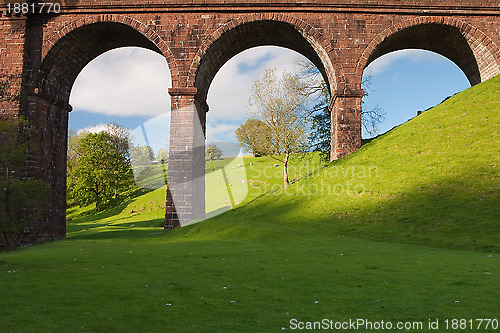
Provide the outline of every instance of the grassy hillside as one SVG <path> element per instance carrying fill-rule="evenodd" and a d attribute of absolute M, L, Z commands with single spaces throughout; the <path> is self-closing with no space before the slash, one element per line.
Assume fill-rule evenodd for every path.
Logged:
<path fill-rule="evenodd" d="M 203 224 L 177 232 L 181 234 L 218 234 L 221 229 L 242 236 L 254 233 L 257 225 L 264 234 L 279 225 L 282 231 L 300 229 L 304 232 L 323 233 L 435 246 L 499 252 L 500 248 L 500 234 L 497 229 L 500 218 L 499 192 L 500 180 L 498 166 L 500 159 L 499 139 L 500 101 L 498 95 L 500 76 L 461 93 L 364 146 L 356 153 L 327 165 L 322 164 L 316 154 L 291 167 L 291 180 L 314 174 L 296 182 L 286 190 L 282 189 L 282 167 L 274 167 L 275 162 L 269 158 L 250 158 L 214 162 L 215 172 L 207 163 L 207 212 L 219 212 L 232 206 L 227 188 L 235 198 L 238 208 Z M 88 216 L 99 227 L 104 225 L 127 228 L 131 225 L 149 227 L 162 225 L 165 190 L 163 188 L 137 197 L 109 213 Z M 82 210 L 73 209 L 69 217 L 80 216 L 75 222 L 68 225 L 70 233 L 89 228 L 88 218 L 81 218 Z M 226 177 L 220 170 L 225 166 Z"/>
<path fill-rule="evenodd" d="M 287 189 L 266 194 L 253 202 L 203 225 L 197 226 L 203 233 L 218 224 L 252 233 L 251 229 L 258 228 L 264 230 L 278 224 L 284 230 L 300 230 L 304 232 L 352 236 L 380 240 L 414 243 L 443 247 L 495 251 L 500 251 L 500 207 L 499 203 L 500 173 L 500 136 L 499 132 L 500 114 L 500 76 L 461 93 L 364 146 L 357 152 L 320 169 L 312 176 L 298 182 Z"/>
<path fill-rule="evenodd" d="M 294 319 L 301 322 L 328 320 L 343 322 L 360 318 L 371 322 L 413 325 L 399 331 L 440 332 L 451 330 L 452 318 L 466 319 L 468 327 L 454 331 L 495 332 L 499 329 L 479 323 L 476 318 L 500 320 L 499 249 L 499 162 L 500 76 L 464 92 L 368 144 L 351 156 L 327 165 L 304 160 L 291 171 L 294 182 L 286 191 L 280 187 L 282 171 L 268 158 L 221 161 L 207 177 L 207 187 L 224 190 L 207 196 L 208 211 L 228 206 L 228 189 L 242 201 L 237 208 L 206 221 L 163 233 L 162 228 L 165 190 L 136 189 L 127 195 L 119 207 L 95 214 L 91 207 L 69 209 L 68 240 L 43 244 L 9 253 L 0 253 L 0 285 L 3 291 L 0 306 L 0 332 L 272 332 L 293 329 Z M 225 178 L 220 167 L 227 162 L 237 164 L 227 167 Z M 361 325 L 354 331 L 369 332 L 374 330 Z M 439 329 L 429 328 L 429 321 L 437 321 Z M 392 328 L 376 332 L 394 332 Z"/>

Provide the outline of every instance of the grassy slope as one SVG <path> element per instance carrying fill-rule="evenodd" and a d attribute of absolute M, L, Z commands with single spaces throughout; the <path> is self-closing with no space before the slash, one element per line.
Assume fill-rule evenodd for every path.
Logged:
<path fill-rule="evenodd" d="M 499 202 L 500 172 L 499 126 L 500 120 L 500 75 L 491 80 L 462 93 L 366 145 L 357 152 L 320 170 L 316 174 L 293 185 L 286 190 L 265 195 L 257 200 L 211 222 L 197 227 L 204 232 L 220 223 L 229 228 L 249 229 L 248 233 L 258 225 L 259 229 L 273 228 L 276 223 L 284 230 L 299 230 L 309 233 L 324 233 L 420 244 L 451 248 L 470 249 L 499 252 L 500 248 L 500 207 Z"/>
<path fill-rule="evenodd" d="M 0 285 L 3 291 L 0 306 L 0 332 L 81 332 L 124 331 L 128 332 L 277 331 L 289 327 L 289 319 L 309 320 L 365 318 L 372 321 L 414 321 L 441 320 L 440 331 L 445 331 L 443 320 L 449 318 L 500 318 L 500 267 L 497 256 L 499 244 L 498 175 L 498 133 L 500 76 L 461 94 L 362 148 L 359 152 L 319 170 L 316 174 L 293 184 L 286 192 L 276 190 L 251 201 L 280 182 L 280 172 L 266 159 L 247 160 L 247 178 L 266 182 L 249 188 L 249 197 L 236 209 L 208 221 L 161 234 L 163 190 L 132 194 L 121 207 L 94 216 L 77 209 L 70 213 L 69 240 L 44 244 L 10 253 L 0 253 Z M 295 169 L 293 179 L 306 174 L 314 167 L 304 165 Z"/>

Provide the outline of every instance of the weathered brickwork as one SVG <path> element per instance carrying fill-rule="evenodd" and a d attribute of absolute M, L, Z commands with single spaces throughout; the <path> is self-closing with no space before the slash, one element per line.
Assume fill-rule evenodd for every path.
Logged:
<path fill-rule="evenodd" d="M 168 92 L 172 97 L 170 159 L 168 180 L 170 189 L 166 213 L 166 228 L 175 227 L 193 218 L 204 217 L 204 158 L 202 148 L 204 142 L 206 99 L 211 82 L 222 65 L 235 55 L 252 47 L 264 45 L 282 46 L 300 52 L 316 65 L 329 85 L 332 98 L 330 105 L 332 112 L 332 138 L 331 159 L 337 159 L 354 151 L 361 146 L 361 82 L 363 70 L 374 60 L 387 53 L 401 49 L 416 48 L 430 50 L 447 57 L 459 66 L 473 85 L 500 73 L 500 5 L 497 0 L 427 0 L 405 1 L 375 0 L 306 0 L 299 3 L 285 0 L 63 0 L 60 14 L 49 15 L 9 15 L 4 7 L 0 17 L 0 69 L 2 74 L 13 76 L 11 89 L 21 97 L 15 101 L 1 101 L 0 112 L 4 114 L 28 116 L 38 129 L 37 138 L 40 143 L 40 152 L 28 159 L 32 176 L 50 182 L 54 193 L 44 224 L 32 233 L 34 238 L 45 239 L 65 237 L 65 164 L 70 90 L 78 74 L 92 59 L 109 50 L 125 46 L 145 47 L 164 56 L 171 71 L 172 87 Z"/>

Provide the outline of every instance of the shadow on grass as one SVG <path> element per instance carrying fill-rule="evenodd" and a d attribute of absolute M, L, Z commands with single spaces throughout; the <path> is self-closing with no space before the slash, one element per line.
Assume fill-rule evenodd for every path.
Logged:
<path fill-rule="evenodd" d="M 95 227 L 95 225 L 90 230 L 82 229 L 68 234 L 68 240 L 95 240 L 118 239 L 133 239 L 148 238 L 154 235 L 163 234 L 163 230 L 164 218 L 158 218 L 136 222 L 132 226 L 130 223 L 122 224 L 115 224 L 108 226 Z"/>
<path fill-rule="evenodd" d="M 479 251 L 500 252 L 500 234 L 498 227 L 500 215 L 498 188 L 494 183 L 494 175 L 485 176 L 485 171 L 478 167 L 476 172 L 469 172 L 446 178 L 439 178 L 430 183 L 411 183 L 407 189 L 392 193 L 379 193 L 377 187 L 372 190 L 368 186 L 365 193 L 340 196 L 323 194 L 315 195 L 304 195 L 300 192 L 278 193 L 268 193 L 248 203 L 206 221 L 175 231 L 174 235 L 185 235 L 206 234 L 210 237 L 225 237 L 243 240 L 247 237 L 273 238 L 286 239 L 287 235 L 294 238 L 306 238 L 313 233 L 323 235 L 327 238 L 345 236 L 397 243 L 406 243 L 437 247 Z M 121 206 L 86 219 L 74 232 L 69 233 L 69 239 L 93 239 L 144 238 L 160 231 L 164 221 L 163 217 L 141 221 L 127 222 L 113 221 L 111 226 L 107 227 L 89 223 L 122 212 L 126 204 L 148 190 L 135 191 Z M 299 182 L 289 188 L 307 188 L 307 183 Z"/>
<path fill-rule="evenodd" d="M 108 208 L 102 211 L 98 212 L 92 210 L 88 211 L 82 213 L 72 217 L 73 218 L 67 222 L 77 219 L 82 220 L 85 222 L 90 222 L 99 220 L 111 217 L 119 214 L 131 203 L 137 198 L 148 193 L 153 191 L 149 189 L 139 188 L 132 191 L 129 195 L 123 196 L 113 200 L 108 204 Z M 68 208 L 67 215 L 71 214 L 78 210 L 78 207 Z"/>
<path fill-rule="evenodd" d="M 248 229 L 255 228 L 268 231 L 275 234 L 280 233 L 299 234 L 306 238 L 309 233 L 320 233 L 326 236 L 345 236 L 398 243 L 409 243 L 427 246 L 479 251 L 500 252 L 500 236 L 499 225 L 500 211 L 498 189 L 486 184 L 472 184 L 474 177 L 469 179 L 465 176 L 445 179 L 433 184 L 417 184 L 414 189 L 410 189 L 381 198 L 368 192 L 361 195 L 339 197 L 335 200 L 327 196 L 293 196 L 285 194 L 277 195 L 269 194 L 233 211 L 215 217 L 212 221 L 243 226 Z"/>
<path fill-rule="evenodd" d="M 109 223 L 104 221 L 100 223 L 97 222 L 93 223 L 73 225 L 68 227 L 68 234 L 70 235 L 74 233 L 90 231 L 93 229 L 97 229 L 101 230 L 104 228 L 135 228 L 133 227 L 140 228 L 164 227 L 165 221 L 163 217 L 154 219 L 139 221 L 130 221 L 128 217 L 123 217 L 125 218 L 116 219 Z M 125 221 L 127 222 L 120 223 L 120 221 Z M 157 221 L 154 223 L 150 222 L 152 221 Z"/>

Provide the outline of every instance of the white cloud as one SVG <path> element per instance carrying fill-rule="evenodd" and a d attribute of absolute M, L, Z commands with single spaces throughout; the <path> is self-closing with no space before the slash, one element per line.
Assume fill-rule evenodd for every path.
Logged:
<path fill-rule="evenodd" d="M 246 110 L 251 93 L 251 89 L 256 79 L 262 78 L 265 69 L 270 68 L 276 68 L 278 72 L 285 71 L 292 71 L 296 70 L 296 61 L 299 59 L 305 59 L 299 54 L 287 49 L 275 47 L 258 47 L 243 52 L 228 61 L 219 71 L 215 77 L 209 91 L 207 101 L 210 107 L 210 111 L 207 115 L 207 120 L 236 121 L 244 122 L 247 117 Z"/>
<path fill-rule="evenodd" d="M 222 142 L 236 142 L 236 138 L 235 133 L 236 129 L 240 126 L 240 123 L 229 122 L 225 122 L 216 120 L 212 120 L 207 122 L 207 141 L 208 143 L 217 141 Z"/>
<path fill-rule="evenodd" d="M 170 110 L 170 99 L 167 91 L 170 86 L 170 73 L 163 57 L 151 51 L 139 48 L 122 48 L 107 52 L 94 60 L 87 65 L 77 78 L 73 87 L 70 102 L 73 108 L 101 114 L 126 116 L 139 115 L 155 116 Z"/>
<path fill-rule="evenodd" d="M 82 132 L 97 133 L 101 132 L 105 130 L 107 125 L 102 123 L 95 126 L 89 126 L 85 128 L 78 131 L 77 134 L 81 134 Z"/>
<path fill-rule="evenodd" d="M 378 58 L 371 63 L 365 70 L 365 75 L 376 75 L 386 71 L 390 70 L 394 63 L 400 60 L 405 59 L 410 60 L 415 63 L 432 62 L 440 62 L 447 61 L 446 58 L 436 53 L 430 51 L 413 49 L 408 49 L 406 50 L 401 50 L 389 53 L 383 56 Z"/>

